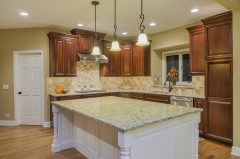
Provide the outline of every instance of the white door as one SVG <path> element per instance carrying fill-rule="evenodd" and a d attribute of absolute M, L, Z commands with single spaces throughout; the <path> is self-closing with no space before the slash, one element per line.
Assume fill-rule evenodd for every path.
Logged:
<path fill-rule="evenodd" d="M 20 108 L 18 109 L 19 117 L 19 124 L 34 125 L 42 125 L 41 120 L 41 108 L 43 105 L 41 99 L 42 99 L 41 94 L 41 87 L 42 89 L 41 83 L 43 79 L 41 72 L 41 55 L 40 53 L 38 54 L 19 54 L 18 59 L 18 100 L 18 105 Z"/>

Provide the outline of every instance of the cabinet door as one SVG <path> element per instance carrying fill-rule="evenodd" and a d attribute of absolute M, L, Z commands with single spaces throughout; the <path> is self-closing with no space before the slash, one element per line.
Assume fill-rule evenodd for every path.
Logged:
<path fill-rule="evenodd" d="M 206 82 L 206 94 L 207 98 L 206 113 L 206 136 L 223 142 L 232 143 L 233 136 L 232 131 L 233 133 L 233 109 L 232 100 L 233 94 L 232 63 L 232 59 L 223 59 L 219 60 L 207 60 L 206 67 L 206 76 L 205 74 Z"/>
<path fill-rule="evenodd" d="M 63 38 L 53 38 L 51 39 L 50 48 L 52 49 L 50 65 L 50 76 L 54 76 L 61 77 L 65 76 L 65 68 L 66 70 L 65 63 L 65 39 Z"/>
<path fill-rule="evenodd" d="M 231 12 L 228 12 L 220 14 L 204 19 L 201 20 L 205 26 L 206 28 L 206 57 L 209 58 L 222 58 L 232 56 L 232 14 Z"/>
<path fill-rule="evenodd" d="M 114 76 L 120 76 L 121 74 L 121 51 L 113 51 L 109 52 L 111 53 L 111 58 L 109 62 L 111 63 L 111 75 Z"/>
<path fill-rule="evenodd" d="M 170 104 L 170 96 L 158 94 L 145 94 L 145 100 L 150 101 L 162 103 Z"/>
<path fill-rule="evenodd" d="M 92 36 L 83 35 L 79 35 L 79 43 L 80 45 L 79 50 L 80 48 L 79 52 L 82 53 L 90 53 L 92 52 L 94 40 Z"/>
<path fill-rule="evenodd" d="M 204 125 L 205 121 L 205 115 L 204 117 L 205 111 L 205 100 L 203 99 L 194 99 L 194 107 L 196 108 L 200 108 L 204 110 L 201 112 L 201 122 L 199 124 L 199 134 L 204 135 L 205 131 L 204 132 L 205 128 L 205 123 Z"/>
<path fill-rule="evenodd" d="M 82 95 L 82 98 L 89 98 L 102 97 L 110 95 L 107 93 L 98 93 L 96 94 L 90 94 Z"/>
<path fill-rule="evenodd" d="M 137 76 L 143 76 L 144 74 L 144 49 L 143 47 L 135 46 L 137 45 L 133 46 L 132 65 L 132 75 Z"/>
<path fill-rule="evenodd" d="M 80 95 L 77 95 L 73 96 L 67 96 L 57 97 L 58 102 L 59 101 L 66 100 L 81 99 L 81 96 Z"/>
<path fill-rule="evenodd" d="M 132 45 L 124 45 L 122 46 L 121 55 L 121 75 L 123 76 L 127 76 L 132 75 Z"/>
<path fill-rule="evenodd" d="M 190 75 L 204 75 L 205 55 L 205 34 L 204 27 L 203 25 L 200 25 L 196 26 L 188 28 L 186 29 L 189 31 L 190 35 L 189 34 L 190 44 Z"/>
<path fill-rule="evenodd" d="M 144 100 L 144 93 L 142 93 L 132 92 L 132 97 L 133 99 L 137 99 Z"/>
<path fill-rule="evenodd" d="M 79 40 L 71 38 L 73 39 L 66 39 L 65 50 L 65 66 L 66 66 L 65 70 L 66 76 L 76 76 L 76 63 L 77 49 L 77 45 L 78 41 Z"/>
<path fill-rule="evenodd" d="M 119 92 L 119 97 L 127 98 L 131 98 L 131 92 Z"/>

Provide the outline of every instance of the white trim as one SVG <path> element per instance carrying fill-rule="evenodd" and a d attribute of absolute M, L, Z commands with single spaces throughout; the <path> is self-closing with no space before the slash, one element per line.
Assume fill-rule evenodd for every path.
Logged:
<path fill-rule="evenodd" d="M 43 127 L 50 127 L 50 125 L 51 127 L 50 122 L 44 122 Z"/>
<path fill-rule="evenodd" d="M 0 120 L 0 126 L 16 126 L 15 121 L 13 120 Z"/>
<path fill-rule="evenodd" d="M 233 155 L 240 156 L 240 148 L 238 147 L 232 146 L 232 150 L 231 154 Z"/>
<path fill-rule="evenodd" d="M 162 79 L 162 84 L 164 84 L 166 77 L 167 74 L 166 69 L 166 55 L 170 55 L 169 56 L 171 55 L 184 53 L 183 54 L 189 53 L 189 49 L 181 49 L 179 50 L 167 51 L 162 53 L 162 77 L 163 81 Z M 192 83 L 182 82 L 177 82 L 177 84 L 192 85 Z M 179 80 L 182 81 L 182 73 L 181 69 L 183 68 L 180 68 L 179 76 Z M 181 56 L 179 59 L 180 61 Z"/>
<path fill-rule="evenodd" d="M 18 83 L 18 56 L 24 54 L 39 54 L 40 52 L 41 62 L 41 72 L 43 80 L 42 79 L 41 87 L 42 85 L 41 94 L 41 98 L 42 96 L 41 103 L 42 107 L 41 112 L 41 116 L 42 126 L 44 126 L 44 63 L 43 58 L 44 60 L 44 55 L 43 50 L 24 50 L 22 51 L 13 51 L 13 58 L 14 76 L 14 100 L 15 124 L 18 125 L 19 125 L 19 108 L 17 100 L 18 98 L 17 99 L 18 87 L 17 89 Z"/>

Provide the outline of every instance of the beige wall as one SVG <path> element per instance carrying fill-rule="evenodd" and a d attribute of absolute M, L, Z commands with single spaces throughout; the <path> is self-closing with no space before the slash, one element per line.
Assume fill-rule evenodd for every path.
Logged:
<path fill-rule="evenodd" d="M 240 86 L 240 82 L 239 84 L 240 78 L 239 70 L 240 66 L 240 29 L 239 31 L 240 25 L 240 1 L 238 0 L 214 0 L 218 3 L 233 12 L 233 146 L 240 148 L 240 128 L 239 124 L 240 118 L 239 112 L 240 114 L 240 100 L 239 95 L 240 89 L 239 91 Z"/>
<path fill-rule="evenodd" d="M 192 24 L 184 26 L 183 26 L 169 30 L 154 34 L 148 36 L 148 39 L 152 40 L 151 49 L 151 75 L 160 75 L 162 72 L 162 63 L 161 61 L 162 57 L 162 52 L 167 51 L 177 50 L 182 49 L 189 48 L 189 34 L 187 30 L 186 29 L 187 27 L 194 26 L 202 23 L 199 22 L 197 23 Z"/>
<path fill-rule="evenodd" d="M 44 50 L 44 84 L 45 82 L 44 89 L 45 87 L 44 96 L 44 100 L 45 118 L 44 116 L 45 121 L 49 121 L 49 106 L 48 102 L 49 102 L 47 89 L 47 79 L 49 75 L 49 44 L 47 34 L 50 31 L 55 31 L 59 32 L 68 33 L 70 32 L 47 28 L 29 28 L 25 29 L 6 29 L 0 30 L 0 102 L 1 100 L 0 109 L 0 120 L 14 120 L 14 92 L 13 94 L 14 89 L 13 68 L 13 51 L 28 50 Z M 9 85 L 9 90 L 3 90 L 1 86 L 5 84 Z M 5 118 L 5 114 L 10 114 L 10 118 Z"/>

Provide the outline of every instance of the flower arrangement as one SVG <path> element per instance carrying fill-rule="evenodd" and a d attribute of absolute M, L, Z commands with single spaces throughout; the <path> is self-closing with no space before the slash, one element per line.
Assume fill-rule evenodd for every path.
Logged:
<path fill-rule="evenodd" d="M 176 85 L 176 81 L 178 80 L 179 76 L 179 70 L 176 70 L 176 68 L 172 67 L 170 71 L 168 72 L 167 76 L 167 80 L 172 82 L 173 85 Z"/>

